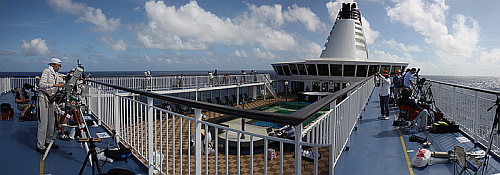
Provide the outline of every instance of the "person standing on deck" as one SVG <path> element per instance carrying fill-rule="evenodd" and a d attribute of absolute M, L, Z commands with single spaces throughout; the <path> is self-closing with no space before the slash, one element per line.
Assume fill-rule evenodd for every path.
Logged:
<path fill-rule="evenodd" d="M 49 67 L 43 70 L 40 80 L 39 84 L 41 93 L 39 95 L 38 100 L 40 115 L 38 126 L 37 137 L 37 146 L 36 151 L 42 153 L 40 154 L 45 154 L 46 148 L 50 142 L 54 140 L 55 128 L 54 103 L 49 101 L 49 97 L 55 94 L 59 89 L 64 87 L 64 81 L 62 77 L 58 72 L 61 67 L 61 61 L 57 58 L 52 58 L 49 63 Z M 57 149 L 59 145 L 53 144 L 51 149 Z"/>
<path fill-rule="evenodd" d="M 405 74 L 403 82 L 404 87 L 402 88 L 406 88 L 410 89 L 410 93 L 412 92 L 412 88 L 414 90 L 416 90 L 416 89 L 412 81 L 412 77 L 414 73 L 415 75 L 416 69 L 417 68 L 413 68 Z"/>
<path fill-rule="evenodd" d="M 217 87 L 219 83 L 218 78 L 218 74 L 217 69 L 215 69 L 213 75 L 215 78 L 215 84 Z"/>
<path fill-rule="evenodd" d="M 391 80 L 389 77 L 388 71 L 386 70 L 384 70 L 382 74 L 378 74 L 376 75 L 380 76 L 380 82 L 381 80 L 379 93 L 381 112 L 381 116 L 378 118 L 381 119 L 388 120 L 389 118 L 389 104 L 388 106 L 389 100 L 390 90 Z"/>
<path fill-rule="evenodd" d="M 209 86 L 212 87 L 213 85 L 213 77 L 214 79 L 212 72 L 208 71 L 209 82 Z"/>
<path fill-rule="evenodd" d="M 402 86 L 402 81 L 403 81 L 401 73 L 401 70 L 399 69 L 396 70 L 396 74 L 393 78 L 394 87 L 393 85 L 394 91 L 394 99 L 399 99 L 400 97 L 400 90 Z"/>

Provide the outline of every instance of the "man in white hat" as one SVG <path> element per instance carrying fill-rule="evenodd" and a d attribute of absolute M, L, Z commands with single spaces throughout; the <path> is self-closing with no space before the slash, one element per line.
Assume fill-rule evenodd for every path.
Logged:
<path fill-rule="evenodd" d="M 54 140 L 55 128 L 54 103 L 49 101 L 49 97 L 55 94 L 57 90 L 64 87 L 64 81 L 58 71 L 61 67 L 61 60 L 57 58 L 51 58 L 49 63 L 49 67 L 43 70 L 42 75 L 40 79 L 39 85 L 41 93 L 39 95 L 38 102 L 40 110 L 40 117 L 38 126 L 37 139 L 37 146 L 36 151 L 41 153 L 43 156 L 49 143 Z M 57 149 L 58 145 L 53 144 L 51 148 L 53 149 Z"/>

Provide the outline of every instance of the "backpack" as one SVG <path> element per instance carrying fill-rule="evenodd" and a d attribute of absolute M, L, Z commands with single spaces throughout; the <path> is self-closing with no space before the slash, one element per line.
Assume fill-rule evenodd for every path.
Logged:
<path fill-rule="evenodd" d="M 131 150 L 127 148 L 122 148 L 115 150 L 105 149 L 104 151 L 104 155 L 107 157 L 117 161 L 120 160 L 125 160 L 131 157 L 132 155 Z"/>

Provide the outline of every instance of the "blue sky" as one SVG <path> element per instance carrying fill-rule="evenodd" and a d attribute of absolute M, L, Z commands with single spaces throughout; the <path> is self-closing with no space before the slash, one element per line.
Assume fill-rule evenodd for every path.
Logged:
<path fill-rule="evenodd" d="M 90 71 L 143 71 L 222 70 L 252 69 L 257 70 L 272 69 L 270 64 L 274 62 L 296 61 L 319 56 L 342 2 L 351 2 L 346 0 L 328 1 L 245 1 L 221 0 L 190 1 L 186 0 L 166 1 L 122 0 L 112 1 L 92 0 L 88 1 L 72 0 L 7 0 L 0 0 L 0 72 L 37 72 L 43 70 L 51 57 L 58 57 L 64 62 L 61 71 L 75 67 L 77 59 Z M 498 30 L 500 23 L 500 1 L 493 0 L 370 0 L 356 1 L 363 17 L 364 30 L 367 41 L 370 60 L 381 60 L 409 62 L 411 67 L 422 67 L 422 74 L 441 75 L 467 75 L 500 76 L 500 34 Z"/>

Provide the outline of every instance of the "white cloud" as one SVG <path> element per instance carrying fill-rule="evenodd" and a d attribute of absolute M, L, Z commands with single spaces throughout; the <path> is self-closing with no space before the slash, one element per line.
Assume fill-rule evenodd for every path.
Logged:
<path fill-rule="evenodd" d="M 17 54 L 12 51 L 5 49 L 1 49 L 0 51 L 0 55 L 5 56 L 11 55 L 15 55 Z"/>
<path fill-rule="evenodd" d="M 234 54 L 235 57 L 238 57 L 245 58 L 249 56 L 249 53 L 244 50 L 235 50 L 233 54 Z"/>
<path fill-rule="evenodd" d="M 469 58 L 473 56 L 473 52 L 477 50 L 477 44 L 479 40 L 479 33 L 480 27 L 475 19 L 459 14 L 453 16 L 452 29 L 454 30 L 449 30 L 446 25 L 447 23 L 446 18 L 449 7 L 445 4 L 445 0 L 430 2 L 424 2 L 421 0 L 408 0 L 397 4 L 393 8 L 389 7 L 386 9 L 391 21 L 396 22 L 400 22 L 406 25 L 414 28 L 414 30 L 424 36 L 427 43 L 432 45 L 436 50 L 437 54 L 444 56 L 443 59 L 450 55 L 463 58 Z M 447 62 L 452 60 L 447 59 L 442 62 Z"/>
<path fill-rule="evenodd" d="M 258 48 L 254 48 L 252 52 L 252 54 L 259 58 L 263 59 L 267 59 L 271 60 L 282 59 L 279 56 L 274 54 L 270 52 L 264 52 L 262 51 Z"/>
<path fill-rule="evenodd" d="M 496 48 L 497 49 L 493 49 L 488 52 L 487 51 L 483 51 L 479 53 L 479 58 L 476 60 L 479 65 L 478 67 L 490 69 L 494 69 L 498 70 L 498 67 L 500 67 L 500 49 Z"/>
<path fill-rule="evenodd" d="M 66 12 L 74 15 L 79 16 L 77 22 L 86 22 L 94 24 L 96 27 L 92 30 L 99 32 L 111 32 L 115 31 L 119 28 L 121 24 L 120 22 L 120 18 L 116 19 L 112 18 L 107 19 L 105 15 L 103 14 L 101 9 L 92 7 L 88 7 L 85 3 L 77 3 L 70 0 L 48 0 L 47 3 L 53 8 L 57 10 Z"/>
<path fill-rule="evenodd" d="M 362 14 L 361 20 L 363 26 L 362 26 L 365 37 L 365 38 L 367 45 L 373 44 L 374 41 L 380 36 L 379 32 L 370 28 L 370 24 Z M 338 0 L 334 2 L 327 2 L 326 6 L 328 10 L 330 20 L 333 22 L 335 21 L 339 11 L 342 5 L 342 3 L 351 3 L 354 1 L 350 0 Z"/>
<path fill-rule="evenodd" d="M 405 46 L 403 43 L 399 43 L 394 40 L 395 39 L 392 39 L 388 40 L 382 40 L 381 43 L 382 44 L 387 46 L 392 49 L 398 50 L 404 52 L 422 52 L 422 48 L 421 50 L 420 46 L 416 45 Z"/>
<path fill-rule="evenodd" d="M 109 36 L 101 36 L 101 38 L 99 39 L 103 44 L 106 47 L 113 51 L 126 51 L 130 49 L 130 48 L 122 39 L 118 40 L 116 40 L 113 38 Z"/>
<path fill-rule="evenodd" d="M 249 44 L 257 44 L 262 48 L 266 50 L 280 50 L 295 51 L 304 50 L 304 46 L 301 46 L 296 36 L 287 32 L 280 28 L 284 23 L 291 22 L 300 22 L 305 24 L 309 31 L 320 31 L 324 24 L 319 21 L 319 18 L 307 8 L 299 7 L 295 5 L 283 12 L 280 4 L 256 6 L 251 4 L 247 4 L 248 9 L 234 18 L 222 18 L 200 7 L 196 1 L 192 1 L 180 7 L 168 6 L 162 1 L 155 2 L 150 1 L 145 4 L 145 11 L 149 22 L 138 27 L 137 35 L 139 42 L 147 48 L 153 48 L 173 50 L 205 50 L 210 49 L 212 44 L 238 45 Z M 306 16 L 297 16 L 301 14 Z"/>
<path fill-rule="evenodd" d="M 22 38 L 21 40 L 22 44 L 21 44 L 20 48 L 24 53 L 27 56 L 35 56 L 39 55 L 52 56 L 57 56 L 57 54 L 54 50 L 50 50 L 44 40 L 40 38 L 36 38 L 28 42 Z"/>
<path fill-rule="evenodd" d="M 310 8 L 303 7 L 299 7 L 295 4 L 292 4 L 294 5 L 287 7 L 288 11 L 283 11 L 283 15 L 286 20 L 290 22 L 294 22 L 298 21 L 306 25 L 309 32 L 319 32 L 326 31 L 327 27 L 327 25 L 321 22 L 315 13 L 313 13 L 310 9 Z"/>

